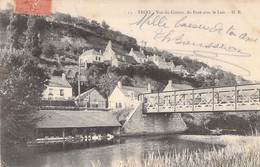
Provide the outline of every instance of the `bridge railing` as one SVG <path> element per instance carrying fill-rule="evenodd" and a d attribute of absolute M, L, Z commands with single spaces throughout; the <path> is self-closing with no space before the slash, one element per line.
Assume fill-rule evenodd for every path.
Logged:
<path fill-rule="evenodd" d="M 192 112 L 215 111 L 228 111 L 251 110 L 260 110 L 260 84 L 249 84 L 247 85 L 241 85 L 225 87 L 220 87 L 206 88 L 196 89 L 182 90 L 162 92 L 140 94 L 144 107 L 144 113 L 156 113 L 160 112 L 164 113 L 171 112 Z"/>

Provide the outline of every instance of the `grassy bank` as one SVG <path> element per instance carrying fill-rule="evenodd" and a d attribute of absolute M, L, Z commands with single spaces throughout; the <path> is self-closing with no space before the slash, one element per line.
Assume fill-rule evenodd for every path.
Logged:
<path fill-rule="evenodd" d="M 260 138 L 256 137 L 247 137 L 247 140 L 236 140 L 232 143 L 228 142 L 228 144 L 226 147 L 218 149 L 214 148 L 209 151 L 204 150 L 204 151 L 199 150 L 191 152 L 189 150 L 185 150 L 181 153 L 173 151 L 172 153 L 166 153 L 163 155 L 155 156 L 154 154 L 150 154 L 145 160 L 145 167 L 170 167 L 168 166 L 175 167 L 198 167 L 196 166 L 205 167 L 240 167 L 244 166 L 251 167 L 256 167 L 260 166 Z"/>
<path fill-rule="evenodd" d="M 184 150 L 180 152 L 175 151 L 162 153 L 150 153 L 145 157 L 144 162 L 144 167 L 232 167 L 260 167 L 260 137 L 248 136 L 202 136 L 184 135 L 179 137 L 184 140 L 188 140 L 199 141 L 208 143 L 226 145 L 225 147 L 218 148 L 214 147 L 210 150 L 200 150 L 194 151 Z M 121 167 L 137 167 L 129 161 L 118 165 Z"/>

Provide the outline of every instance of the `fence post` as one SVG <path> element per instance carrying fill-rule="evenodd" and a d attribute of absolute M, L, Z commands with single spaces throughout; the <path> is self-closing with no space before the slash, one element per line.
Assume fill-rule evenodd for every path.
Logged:
<path fill-rule="evenodd" d="M 212 111 L 214 111 L 215 98 L 214 93 L 215 95 L 214 88 L 213 86 L 212 91 L 212 99 L 213 97 L 212 102 L 213 104 Z"/>
<path fill-rule="evenodd" d="M 194 111 L 194 89 L 192 89 L 192 111 Z"/>
<path fill-rule="evenodd" d="M 237 94 L 237 86 L 235 86 L 235 110 L 237 110 L 237 97 L 238 99 Z"/>
<path fill-rule="evenodd" d="M 158 105 L 157 103 L 158 108 L 158 112 L 160 112 L 159 109 L 159 105 L 160 101 L 159 90 L 158 92 Z"/>
<path fill-rule="evenodd" d="M 177 106 L 176 101 L 176 91 L 174 91 L 174 112 L 176 112 L 176 104 Z"/>

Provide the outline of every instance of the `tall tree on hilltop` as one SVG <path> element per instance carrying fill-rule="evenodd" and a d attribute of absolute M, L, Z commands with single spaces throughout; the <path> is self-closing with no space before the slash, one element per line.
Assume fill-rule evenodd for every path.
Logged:
<path fill-rule="evenodd" d="M 36 56 L 34 57 L 38 57 L 40 56 L 42 52 L 40 47 L 40 43 L 39 36 L 40 35 L 37 26 L 37 16 L 29 16 L 29 18 L 27 22 L 27 27 L 28 27 L 25 33 L 26 37 L 26 40 L 24 46 L 25 51 L 29 53 L 31 55 Z"/>
<path fill-rule="evenodd" d="M 8 35 L 7 41 L 7 45 L 11 51 L 13 49 L 18 49 L 19 45 L 18 40 L 19 37 L 18 30 L 19 27 L 17 26 L 19 21 L 19 15 L 15 14 L 11 14 L 10 19 L 10 23 L 7 27 Z"/>
<path fill-rule="evenodd" d="M 102 27 L 106 29 L 109 29 L 110 26 L 103 20 L 101 24 Z"/>

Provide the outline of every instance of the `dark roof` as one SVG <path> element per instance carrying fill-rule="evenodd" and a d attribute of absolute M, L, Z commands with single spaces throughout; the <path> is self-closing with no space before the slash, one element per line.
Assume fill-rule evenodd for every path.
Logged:
<path fill-rule="evenodd" d="M 133 51 L 134 54 L 139 57 L 143 58 L 147 58 L 144 54 L 138 51 Z"/>
<path fill-rule="evenodd" d="M 126 59 L 126 62 L 130 64 L 137 64 L 137 62 L 134 58 L 134 57 L 127 55 L 125 55 Z"/>
<path fill-rule="evenodd" d="M 120 54 L 121 55 L 117 55 L 116 57 L 118 61 L 127 63 L 128 64 L 134 64 L 132 65 L 138 64 L 136 60 L 135 60 L 133 56 L 128 55 L 124 55 Z M 124 57 L 124 59 L 122 58 L 120 57 Z"/>
<path fill-rule="evenodd" d="M 38 112 L 38 116 L 43 116 L 43 118 L 37 125 L 38 128 L 68 128 L 89 127 L 117 127 L 121 126 L 120 124 L 112 114 L 108 112 L 102 111 L 73 111 L 65 110 L 67 111 L 61 110 L 42 110 Z"/>
<path fill-rule="evenodd" d="M 50 80 L 49 81 L 49 85 L 47 86 L 62 87 L 66 87 L 71 88 L 71 86 L 67 80 L 66 79 L 62 79 L 62 77 L 60 76 L 51 76 Z"/>
<path fill-rule="evenodd" d="M 91 92 L 95 90 L 100 94 L 96 89 L 97 88 L 93 88 L 88 90 L 83 93 L 81 93 L 80 98 L 81 99 L 83 99 L 91 94 Z M 77 100 L 79 96 L 78 96 L 74 99 Z M 101 96 L 102 96 L 102 95 L 101 94 Z"/>

